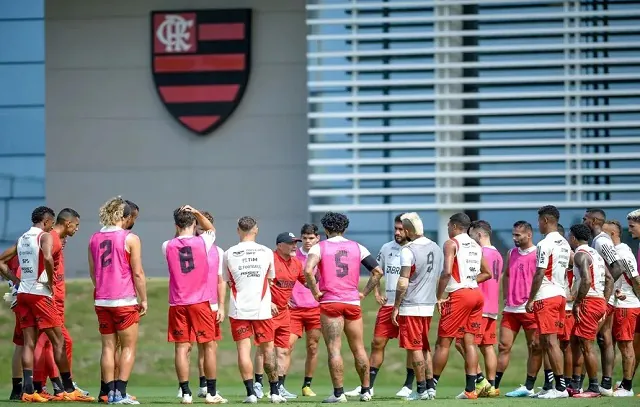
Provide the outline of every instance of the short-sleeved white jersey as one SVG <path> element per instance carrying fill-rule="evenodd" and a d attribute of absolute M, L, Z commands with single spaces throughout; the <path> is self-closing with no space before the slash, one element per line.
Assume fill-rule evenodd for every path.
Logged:
<path fill-rule="evenodd" d="M 229 317 L 242 320 L 265 320 L 271 318 L 271 295 L 269 279 L 275 279 L 274 253 L 271 249 L 252 241 L 246 241 L 231 247 L 224 253 L 223 279 L 230 283 L 231 289 L 229 312 Z"/>
<path fill-rule="evenodd" d="M 395 294 L 401 266 L 401 250 L 403 246 L 400 245 L 394 240 L 383 245 L 380 250 L 377 257 L 377 261 L 384 273 L 385 285 L 385 294 L 387 298 L 386 306 L 393 306 L 395 301 Z"/>
<path fill-rule="evenodd" d="M 606 267 L 604 260 L 594 248 L 592 248 L 585 244 L 580 246 L 576 249 L 575 256 L 579 253 L 585 253 L 590 257 L 592 262 L 587 271 L 590 275 L 591 281 L 590 287 L 586 295 L 588 297 L 604 298 L 605 277 Z M 574 283 L 580 288 L 582 277 L 578 266 L 574 261 Z"/>
<path fill-rule="evenodd" d="M 482 249 L 480 245 L 471 238 L 466 233 L 462 233 L 451 239 L 456 245 L 456 252 L 450 279 L 445 291 L 449 293 L 465 288 L 478 288 L 477 280 L 477 276 L 480 272 L 482 256 Z"/>
<path fill-rule="evenodd" d="M 621 259 L 617 252 L 613 242 L 610 236 L 603 231 L 593 238 L 591 245 L 603 259 L 606 263 L 607 266 L 611 266 L 615 262 Z"/>
<path fill-rule="evenodd" d="M 566 297 L 565 289 L 567 284 L 566 277 L 566 270 L 569 264 L 571 248 L 565 238 L 556 231 L 546 235 L 538 244 L 536 249 L 537 255 L 537 269 L 541 268 L 545 269 L 544 276 L 540 288 L 534 298 L 535 301 L 558 296 Z"/>
<path fill-rule="evenodd" d="M 613 305 L 617 308 L 640 308 L 640 301 L 634 292 L 631 280 L 639 275 L 636 259 L 630 247 L 624 243 L 615 246 L 617 252 L 621 259 L 626 262 L 628 267 L 631 271 L 631 278 L 625 273 L 616 281 L 615 288 L 621 292 L 626 297 L 624 300 L 616 299 Z M 610 297 L 615 298 L 615 294 Z"/>

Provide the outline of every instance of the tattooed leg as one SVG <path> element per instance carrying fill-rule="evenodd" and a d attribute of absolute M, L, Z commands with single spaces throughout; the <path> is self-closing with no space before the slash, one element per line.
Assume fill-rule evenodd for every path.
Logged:
<path fill-rule="evenodd" d="M 343 387 L 344 368 L 341 353 L 341 337 L 344 326 L 344 321 L 342 317 L 334 318 L 321 314 L 321 326 L 328 353 L 328 361 L 332 383 L 334 388 L 338 388 Z"/>
<path fill-rule="evenodd" d="M 361 317 L 360 319 L 351 321 L 347 320 L 344 323 L 345 333 L 352 353 L 354 357 L 356 370 L 361 380 L 362 387 L 370 387 L 369 364 L 369 360 L 364 346 L 363 333 L 363 321 Z"/>
<path fill-rule="evenodd" d="M 417 384 L 426 380 L 426 367 L 424 355 L 422 350 L 408 350 L 411 356 L 412 364 L 414 371 Z"/>
<path fill-rule="evenodd" d="M 427 350 L 423 352 L 423 356 L 425 361 L 425 375 L 426 379 L 432 379 L 433 377 L 433 367 L 432 354 L 430 350 Z"/>
<path fill-rule="evenodd" d="M 267 375 L 269 382 L 274 382 L 278 381 L 278 375 L 276 359 L 276 354 L 274 345 L 273 341 L 260 344 L 260 349 L 263 355 L 264 361 L 264 370 Z"/>

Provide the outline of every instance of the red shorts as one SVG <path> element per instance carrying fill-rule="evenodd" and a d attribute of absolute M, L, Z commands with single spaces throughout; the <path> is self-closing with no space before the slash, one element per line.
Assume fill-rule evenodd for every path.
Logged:
<path fill-rule="evenodd" d="M 570 341 L 570 339 L 573 334 L 575 323 L 575 319 L 573 315 L 572 311 L 565 310 L 565 318 L 563 326 L 563 332 L 558 335 L 558 339 L 561 341 Z"/>
<path fill-rule="evenodd" d="M 611 305 L 612 304 L 607 303 L 606 313 L 606 317 L 608 317 L 614 315 L 616 309 L 615 306 Z"/>
<path fill-rule="evenodd" d="M 539 300 L 534 302 L 533 307 L 533 314 L 535 317 L 538 327 L 538 333 L 542 335 L 557 334 L 562 335 L 564 332 L 564 324 L 566 299 L 561 296 L 557 296 Z"/>
<path fill-rule="evenodd" d="M 504 327 L 514 332 L 518 333 L 522 327 L 526 331 L 533 330 L 537 330 L 537 323 L 534 315 L 526 312 L 522 313 L 503 312 L 502 317 L 501 323 L 501 327 Z"/>
<path fill-rule="evenodd" d="M 635 333 L 638 334 L 640 334 L 640 318 L 638 318 L 637 321 L 635 329 Z"/>
<path fill-rule="evenodd" d="M 14 313 L 15 317 L 15 321 L 13 337 L 13 343 L 17 346 L 24 346 L 24 337 L 20 324 L 20 319 L 17 313 L 15 311 Z"/>
<path fill-rule="evenodd" d="M 290 309 L 290 329 L 291 333 L 301 338 L 304 331 L 318 330 L 321 329 L 320 320 L 320 307 L 316 307 L 314 308 L 296 308 Z"/>
<path fill-rule="evenodd" d="M 270 321 L 273 321 L 273 338 L 274 344 L 277 348 L 288 349 L 290 348 L 289 341 L 291 332 L 290 327 L 290 313 L 289 309 L 285 309 L 280 311 L 278 315 L 273 317 Z M 253 341 L 257 344 L 255 345 L 260 344 L 255 340 Z"/>
<path fill-rule="evenodd" d="M 392 321 L 393 306 L 382 306 L 378 311 L 375 323 L 374 333 L 374 337 L 379 337 L 383 338 L 392 339 L 398 338 L 400 330 L 398 326 L 394 325 Z M 404 349 L 411 349 L 413 348 L 408 348 L 401 345 Z M 427 327 L 427 333 L 428 331 L 428 325 Z"/>
<path fill-rule="evenodd" d="M 590 297 L 586 297 L 582 302 L 580 306 L 580 311 L 579 315 L 580 319 L 575 321 L 574 332 L 574 336 L 580 337 L 589 340 L 595 340 L 599 329 L 599 322 L 605 315 L 607 311 L 606 303 L 603 298 Z"/>
<path fill-rule="evenodd" d="M 259 344 L 274 341 L 274 325 L 272 319 L 262 320 L 242 320 L 231 318 L 229 318 L 230 322 L 233 340 L 236 342 L 250 337 L 253 335 L 255 339 L 255 343 Z"/>
<path fill-rule="evenodd" d="M 497 343 L 496 326 L 496 319 L 491 318 L 487 317 L 482 317 L 482 323 L 479 333 L 475 335 L 475 341 L 476 345 L 494 345 Z"/>
<path fill-rule="evenodd" d="M 400 347 L 409 350 L 430 350 L 429 339 L 428 337 L 431 319 L 433 317 L 409 316 L 398 316 L 399 332 L 399 343 Z M 394 308 L 392 307 L 382 307 L 385 308 Z"/>
<path fill-rule="evenodd" d="M 103 335 L 110 335 L 126 329 L 139 322 L 140 319 L 139 308 L 136 304 L 131 306 L 111 307 L 99 306 L 95 306 L 95 311 L 98 319 L 99 327 L 99 332 Z"/>
<path fill-rule="evenodd" d="M 216 334 L 216 314 L 212 311 L 209 302 L 204 302 L 195 304 L 170 306 L 168 314 L 168 342 L 185 343 L 191 342 L 206 343 L 215 340 Z"/>
<path fill-rule="evenodd" d="M 437 336 L 447 338 L 462 338 L 466 333 L 475 335 L 479 333 L 482 325 L 482 311 L 484 303 L 484 299 L 479 289 L 460 289 L 449 294 L 449 300 L 443 303 Z"/>
<path fill-rule="evenodd" d="M 640 308 L 616 308 L 613 319 L 613 336 L 616 341 L 632 341 L 637 327 L 638 316 L 640 315 Z"/>
<path fill-rule="evenodd" d="M 320 310 L 321 314 L 328 316 L 326 317 L 335 318 L 342 317 L 347 320 L 357 320 L 362 318 L 362 314 L 361 307 L 358 305 L 349 304 L 338 302 L 332 302 L 330 303 L 324 303 L 320 304 Z"/>
<path fill-rule="evenodd" d="M 21 329 L 37 327 L 39 330 L 63 326 L 62 325 L 61 315 L 58 313 L 52 298 L 47 296 L 24 293 L 18 293 L 17 304 L 14 310 L 19 316 Z"/>

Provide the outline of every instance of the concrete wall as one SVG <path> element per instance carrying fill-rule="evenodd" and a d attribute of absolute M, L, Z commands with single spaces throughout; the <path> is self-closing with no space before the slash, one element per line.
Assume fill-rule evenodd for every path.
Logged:
<path fill-rule="evenodd" d="M 109 198 L 117 194 L 135 201 L 142 209 L 134 231 L 142 238 L 144 268 L 149 275 L 164 276 L 167 270 L 160 249 L 162 241 L 173 236 L 172 210 L 185 203 L 211 211 L 216 218 L 219 244 L 225 249 L 236 242 L 235 224 L 239 216 L 248 215 L 257 216 L 260 227 L 259 242 L 273 247 L 276 233 L 290 230 L 297 233 L 302 223 L 307 221 L 307 164 L 305 33 L 304 0 L 117 0 L 106 2 L 79 0 L 47 0 L 45 12 L 46 26 L 46 202 L 56 210 L 69 206 L 79 211 L 82 217 L 81 230 L 68 243 L 65 253 L 67 274 L 69 278 L 86 276 L 86 250 L 89 236 L 98 229 L 98 207 Z M 150 14 L 151 10 L 217 8 L 253 8 L 252 72 L 244 98 L 232 117 L 210 136 L 202 137 L 193 136 L 172 118 L 157 97 L 150 69 Z"/>

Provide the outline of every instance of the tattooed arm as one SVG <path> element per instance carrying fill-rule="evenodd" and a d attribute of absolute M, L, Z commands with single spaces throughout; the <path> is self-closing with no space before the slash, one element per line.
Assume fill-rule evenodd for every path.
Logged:
<path fill-rule="evenodd" d="M 316 299 L 317 301 L 322 297 L 322 293 L 319 291 L 316 280 L 314 274 L 314 269 L 318 264 L 320 259 L 318 255 L 309 253 L 305 266 L 304 271 L 305 279 L 307 286 L 310 290 Z"/>

